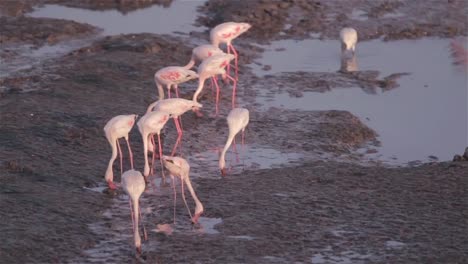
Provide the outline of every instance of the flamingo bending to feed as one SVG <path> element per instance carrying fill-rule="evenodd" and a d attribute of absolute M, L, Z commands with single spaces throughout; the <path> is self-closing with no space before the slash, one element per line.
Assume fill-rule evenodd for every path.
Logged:
<path fill-rule="evenodd" d="M 128 115 L 119 115 L 114 117 L 107 122 L 104 128 L 105 135 L 112 149 L 112 155 L 107 168 L 105 175 L 105 179 L 110 189 L 117 189 L 113 181 L 113 171 L 112 166 L 117 156 L 117 150 L 120 156 L 120 162 L 121 174 L 123 171 L 123 167 L 122 154 L 119 141 L 118 140 L 123 137 L 126 140 L 130 159 L 131 167 L 133 170 L 133 156 L 128 138 L 128 135 L 134 124 L 136 119 L 138 116 L 134 114 Z"/>
<path fill-rule="evenodd" d="M 226 174 L 225 163 L 225 155 L 227 151 L 232 143 L 236 135 L 240 131 L 242 131 L 242 146 L 244 143 L 244 135 L 245 129 L 249 122 L 249 111 L 244 108 L 235 108 L 230 111 L 227 117 L 227 121 L 229 129 L 228 139 L 227 140 L 223 150 L 222 151 L 219 158 L 219 167 L 223 176 L 227 175 Z"/>
<path fill-rule="evenodd" d="M 169 66 L 171 67 L 166 67 L 161 69 L 155 73 L 154 78 L 156 85 L 158 89 L 159 98 L 160 100 L 164 99 L 164 93 L 163 86 L 166 86 L 168 91 L 168 97 L 171 98 L 171 87 L 174 86 L 177 98 L 179 97 L 178 90 L 178 84 L 186 82 L 190 80 L 198 78 L 198 74 L 195 72 L 190 70 L 183 67 L 173 66 Z"/>
<path fill-rule="evenodd" d="M 211 56 L 222 54 L 224 54 L 224 53 L 219 47 L 209 44 L 204 44 L 206 45 L 201 45 L 197 47 L 195 47 L 192 51 L 191 59 L 188 64 L 183 67 L 186 69 L 191 69 L 197 62 L 201 62 L 207 58 Z"/>
<path fill-rule="evenodd" d="M 190 178 L 189 177 L 190 167 L 188 163 L 185 159 L 178 157 L 173 157 L 163 156 L 163 161 L 166 168 L 170 173 L 172 180 L 174 188 L 174 222 L 175 220 L 175 207 L 176 199 L 175 184 L 174 177 L 180 177 L 181 181 L 181 193 L 186 207 L 193 223 L 197 223 L 200 216 L 203 212 L 204 209 L 202 204 L 196 195 L 194 190 L 191 184 Z M 184 187 L 184 182 L 188 188 L 191 195 L 195 202 L 195 209 L 193 217 L 188 206 L 185 198 Z"/>
<path fill-rule="evenodd" d="M 197 102 L 198 95 L 200 94 L 204 87 L 205 80 L 211 77 L 214 77 L 217 75 L 225 75 L 229 79 L 233 81 L 232 107 L 235 108 L 235 97 L 237 82 L 236 80 L 227 74 L 225 69 L 232 59 L 234 59 L 234 55 L 230 54 L 221 54 L 219 55 L 215 55 L 208 58 L 203 61 L 198 68 L 199 84 L 195 92 L 193 97 L 193 101 Z M 219 94 L 219 86 L 217 82 L 216 78 L 214 78 L 215 85 L 217 90 L 216 97 L 216 114 L 218 114 Z M 202 114 L 197 111 L 196 113 L 200 116 Z"/>
<path fill-rule="evenodd" d="M 161 130 L 168 121 L 170 116 L 168 113 L 161 111 L 154 111 L 146 113 L 144 116 L 143 115 L 137 123 L 138 128 L 142 136 L 143 144 L 144 156 L 145 162 L 143 175 L 148 178 L 150 171 L 148 159 L 147 155 L 148 151 L 148 142 L 150 139 L 152 143 L 151 146 L 155 147 L 153 135 L 157 134 L 158 137 L 159 153 L 160 160 L 162 156 L 162 151 L 160 135 Z M 156 150 L 153 148 L 153 155 L 152 164 L 151 169 L 154 164 L 155 154 Z M 165 177 L 162 172 L 163 177 L 163 181 L 165 181 Z M 161 161 L 161 167 L 163 167 L 162 159 Z"/>
<path fill-rule="evenodd" d="M 160 111 L 168 113 L 174 120 L 178 134 L 178 136 L 172 152 L 171 156 L 174 156 L 176 148 L 180 142 L 183 133 L 180 122 L 179 117 L 186 112 L 190 110 L 194 111 L 198 111 L 203 105 L 195 101 L 179 98 L 172 98 L 170 99 L 159 100 L 149 105 L 147 109 L 147 113 L 153 111 Z"/>
<path fill-rule="evenodd" d="M 232 40 L 233 40 L 251 28 L 251 25 L 248 23 L 227 22 L 220 24 L 213 28 L 210 32 L 210 40 L 212 45 L 219 47 L 219 43 L 226 43 L 227 47 L 227 53 L 230 54 L 232 50 L 232 52 L 235 56 L 235 67 L 236 79 L 238 79 L 238 53 L 232 44 Z M 229 64 L 228 66 L 228 72 L 230 69 Z"/>
<path fill-rule="evenodd" d="M 128 194 L 130 203 L 130 208 L 132 216 L 132 220 L 134 236 L 134 243 L 137 253 L 141 255 L 141 238 L 139 232 L 139 216 L 140 212 L 139 205 L 139 199 L 141 195 L 145 189 L 145 181 L 143 175 L 138 171 L 132 170 L 127 171 L 122 175 L 121 182 L 122 187 L 124 191 Z"/>
<path fill-rule="evenodd" d="M 355 50 L 356 44 L 358 39 L 357 32 L 354 28 L 348 27 L 344 27 L 340 32 L 340 37 L 342 45 L 342 52 L 346 51 L 351 50 L 353 55 L 355 54 Z"/>

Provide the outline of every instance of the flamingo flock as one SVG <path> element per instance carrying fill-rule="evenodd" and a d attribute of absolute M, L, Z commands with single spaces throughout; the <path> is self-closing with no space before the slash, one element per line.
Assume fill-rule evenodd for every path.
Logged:
<path fill-rule="evenodd" d="M 237 107 L 235 99 L 238 80 L 238 51 L 234 48 L 232 41 L 250 29 L 251 25 L 247 23 L 227 22 L 214 27 L 210 32 L 210 43 L 193 48 L 189 62 L 184 66 L 171 66 L 160 69 L 155 73 L 154 78 L 158 93 L 158 100 L 148 106 L 145 114 L 137 121 L 139 115 L 133 114 L 116 116 L 109 120 L 104 128 L 105 135 L 112 149 L 112 154 L 105 175 L 105 179 L 110 189 L 118 188 L 113 179 L 113 164 L 118 154 L 120 158 L 121 187 L 129 197 L 134 237 L 134 245 L 137 254 L 141 254 L 141 239 L 138 228 L 140 219 L 139 199 L 144 192 L 149 177 L 154 175 L 155 159 L 160 159 L 162 181 L 165 181 L 164 169 L 168 170 L 174 191 L 174 224 L 176 199 L 175 178 L 180 178 L 182 196 L 192 223 L 197 223 L 200 216 L 204 211 L 203 205 L 197 196 L 190 180 L 190 165 L 186 160 L 175 155 L 181 143 L 183 134 L 181 116 L 191 110 L 199 117 L 204 116 L 199 110 L 204 106 L 198 102 L 198 98 L 204 87 L 206 79 L 210 79 L 216 90 L 215 115 L 219 114 L 219 91 L 218 76 L 232 82 L 232 108 L 226 118 L 228 127 L 228 135 L 224 147 L 220 153 L 218 166 L 223 177 L 227 174 L 225 158 L 226 153 L 234 141 L 236 136 L 240 131 L 242 135 L 242 147 L 244 143 L 244 133 L 249 122 L 249 109 Z M 129 141 L 129 134 L 136 121 L 143 143 L 144 166 L 143 174 L 134 169 L 133 156 Z M 160 134 L 171 117 L 174 121 L 177 132 L 177 138 L 170 155 L 164 155 Z M 350 50 L 354 56 L 357 40 L 357 32 L 352 28 L 343 28 L 340 33 L 343 54 Z M 198 86 L 191 100 L 179 98 L 178 86 L 193 79 L 198 79 Z M 119 138 L 124 138 L 127 144 L 130 162 L 130 169 L 124 172 L 123 167 L 123 157 L 119 142 Z M 186 203 L 184 186 L 187 187 L 195 203 L 195 209 L 193 215 Z M 227 45 L 227 54 L 218 47 L 222 43 Z M 234 60 L 234 76 L 230 75 L 231 60 Z M 153 152 L 151 166 L 148 159 L 149 152 Z M 171 98 L 171 89 L 174 89 L 176 98 Z M 169 98 L 165 99 L 164 88 L 166 88 Z M 196 72 L 191 69 L 199 62 Z M 157 135 L 157 143 L 154 139 Z"/>
<path fill-rule="evenodd" d="M 169 172 L 174 190 L 174 224 L 176 198 L 175 179 L 179 177 L 181 184 L 181 193 L 192 223 L 197 223 L 200 216 L 204 210 L 203 204 L 197 196 L 189 178 L 190 166 L 186 160 L 175 155 L 181 144 L 183 133 L 181 116 L 188 111 L 193 111 L 197 116 L 202 117 L 201 109 L 203 105 L 198 102 L 198 98 L 204 87 L 206 79 L 210 79 L 216 88 L 215 114 L 219 115 L 220 88 L 218 82 L 218 76 L 233 83 L 232 103 L 232 109 L 227 118 L 229 133 L 225 148 L 220 156 L 220 168 L 224 177 L 226 174 L 224 156 L 234 137 L 240 130 L 244 131 L 249 121 L 249 111 L 244 108 L 235 108 L 235 100 L 238 77 L 238 53 L 232 44 L 233 40 L 252 27 L 247 23 L 228 22 L 219 25 L 212 29 L 210 33 L 211 44 L 202 45 L 194 48 L 189 62 L 184 66 L 168 66 L 157 71 L 154 75 L 154 79 L 157 90 L 158 100 L 148 106 L 145 114 L 138 120 L 138 115 L 134 114 L 116 116 L 109 120 L 104 127 L 105 136 L 111 146 L 112 152 L 105 175 L 105 179 L 110 189 L 116 189 L 120 186 L 114 183 L 113 170 L 113 164 L 119 155 L 120 159 L 121 187 L 129 197 L 134 237 L 134 245 L 137 254 L 141 254 L 141 237 L 138 229 L 140 218 L 139 199 L 144 192 L 149 177 L 156 175 L 154 171 L 156 158 L 160 160 L 162 181 L 166 182 L 164 168 Z M 129 133 L 136 122 L 141 135 L 143 144 L 144 165 L 143 174 L 134 169 L 133 155 L 129 140 Z M 170 118 L 173 119 L 178 134 L 170 155 L 164 155 L 161 138 L 161 132 Z M 198 86 L 191 100 L 179 98 L 179 85 L 194 79 L 198 79 Z M 130 162 L 130 169 L 124 172 L 122 151 L 119 142 L 119 138 L 124 138 L 127 144 Z M 193 215 L 187 204 L 184 189 L 186 185 L 195 203 L 195 208 Z M 235 75 L 231 76 L 230 69 L 233 59 L 235 63 Z M 227 54 L 218 47 L 223 42 L 227 47 Z M 196 72 L 191 69 L 199 62 Z M 151 165 L 148 156 L 150 151 L 152 154 Z M 172 89 L 175 93 L 175 97 L 171 96 Z M 165 96 L 165 90 L 167 90 L 167 100 Z M 157 143 L 154 137 L 157 136 Z"/>

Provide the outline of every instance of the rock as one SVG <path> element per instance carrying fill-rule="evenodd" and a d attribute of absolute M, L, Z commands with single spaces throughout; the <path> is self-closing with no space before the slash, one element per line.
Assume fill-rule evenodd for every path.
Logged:
<path fill-rule="evenodd" d="M 454 162 L 463 161 L 466 159 L 460 155 L 456 154 L 453 159 Z"/>

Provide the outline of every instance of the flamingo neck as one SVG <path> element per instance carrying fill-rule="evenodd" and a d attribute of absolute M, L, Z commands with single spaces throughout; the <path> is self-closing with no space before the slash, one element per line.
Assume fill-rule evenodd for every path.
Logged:
<path fill-rule="evenodd" d="M 195 92 L 192 100 L 195 102 L 199 102 L 197 100 L 198 96 L 201 92 L 203 90 L 205 81 L 207 79 L 203 76 L 204 77 L 200 76 L 199 79 L 199 83 L 196 91 Z"/>
<path fill-rule="evenodd" d="M 160 100 L 156 101 L 150 104 L 147 109 L 146 112 L 147 113 L 151 112 L 155 106 L 159 101 Z"/>
<path fill-rule="evenodd" d="M 235 133 L 232 133 L 231 129 L 229 132 L 229 135 L 225 145 L 220 155 L 219 166 L 220 164 L 220 169 L 224 168 L 225 166 L 225 155 L 231 144 L 234 139 L 235 135 Z"/>
<path fill-rule="evenodd" d="M 141 246 L 141 239 L 138 229 L 139 231 L 139 203 L 138 198 L 132 198 L 133 211 L 134 217 L 134 235 L 135 247 L 138 248 Z"/>
<path fill-rule="evenodd" d="M 105 175 L 105 180 L 108 182 L 112 182 L 113 180 L 113 164 L 115 160 L 117 157 L 117 141 L 115 141 L 109 140 L 112 150 L 112 154 L 110 159 L 108 165 Z"/>

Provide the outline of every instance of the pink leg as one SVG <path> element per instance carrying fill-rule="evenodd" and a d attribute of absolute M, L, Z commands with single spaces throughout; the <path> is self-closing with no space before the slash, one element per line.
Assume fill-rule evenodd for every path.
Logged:
<path fill-rule="evenodd" d="M 245 129 L 243 129 L 242 132 L 242 151 L 243 151 L 245 143 Z"/>
<path fill-rule="evenodd" d="M 232 49 L 233 53 L 235 56 L 235 74 L 236 78 L 234 79 L 238 80 L 238 54 L 236 50 L 232 44 L 229 44 L 228 46 L 228 50 L 230 48 Z"/>
<path fill-rule="evenodd" d="M 146 229 L 144 225 L 144 223 L 142 223 L 143 233 L 144 237 L 144 241 L 147 241 L 148 239 Z M 141 210 L 139 207 L 139 214 L 140 224 L 141 222 L 142 217 L 141 214 Z"/>
<path fill-rule="evenodd" d="M 154 163 L 156 152 L 156 146 L 154 138 L 154 135 L 151 135 L 151 139 L 153 146 L 152 163 L 151 161 L 150 174 L 153 175 L 154 175 L 154 170 L 153 172 L 154 167 Z"/>
<path fill-rule="evenodd" d="M 237 153 L 236 140 L 236 139 L 234 136 L 233 143 L 233 150 L 236 154 Z"/>
<path fill-rule="evenodd" d="M 235 108 L 235 104 L 236 94 L 237 81 L 232 77 L 228 75 L 227 74 L 227 78 L 233 81 L 233 87 L 232 102 L 232 108 Z"/>
<path fill-rule="evenodd" d="M 217 77 L 215 76 L 213 77 L 216 88 L 216 103 L 215 110 L 216 116 L 218 115 L 219 101 L 220 90 L 219 85 L 217 79 Z"/>
<path fill-rule="evenodd" d="M 175 87 L 176 97 L 179 98 L 178 85 L 176 84 L 173 86 Z"/>
<path fill-rule="evenodd" d="M 131 149 L 130 144 L 128 139 L 126 139 L 128 149 L 130 158 L 131 168 L 132 169 L 134 169 L 133 156 Z"/>
<path fill-rule="evenodd" d="M 117 138 L 117 146 L 120 158 L 120 164 L 121 174 L 123 174 L 123 162 L 122 153 L 119 141 Z"/>
<path fill-rule="evenodd" d="M 162 175 L 163 180 L 165 183 L 165 178 L 164 167 L 162 159 L 162 148 L 161 143 L 160 134 L 158 134 L 158 142 L 160 162 L 161 163 Z"/>
<path fill-rule="evenodd" d="M 210 81 L 210 86 L 212 93 L 213 96 L 215 92 L 214 89 L 215 86 L 214 81 L 214 77 L 211 77 L 210 79 L 211 83 Z"/>
<path fill-rule="evenodd" d="M 175 225 L 176 221 L 175 223 L 176 208 L 176 193 L 175 182 L 175 178 L 172 174 L 171 176 L 172 181 L 174 196 L 174 201 L 173 216 L 173 221 Z"/>
<path fill-rule="evenodd" d="M 171 156 L 174 156 L 176 152 L 177 147 L 180 143 L 181 139 L 181 137 L 178 137 L 171 153 Z"/>

